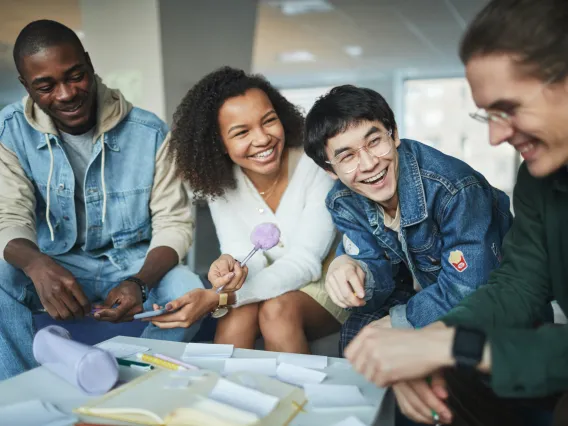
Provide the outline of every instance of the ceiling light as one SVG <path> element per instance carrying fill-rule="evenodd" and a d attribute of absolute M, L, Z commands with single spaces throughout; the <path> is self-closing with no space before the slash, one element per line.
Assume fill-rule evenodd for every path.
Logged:
<path fill-rule="evenodd" d="M 350 56 L 354 57 L 358 57 L 362 55 L 363 51 L 363 48 L 360 46 L 354 45 L 350 45 L 352 46 L 346 46 L 344 47 L 344 51 Z"/>
<path fill-rule="evenodd" d="M 280 8 L 283 14 L 289 16 L 320 12 L 328 12 L 334 9 L 332 5 L 325 0 L 307 0 L 297 1 L 289 0 L 287 1 L 270 1 L 269 4 Z"/>
<path fill-rule="evenodd" d="M 290 52 L 284 52 L 279 55 L 279 60 L 282 62 L 287 63 L 310 62 L 315 62 L 315 56 L 311 52 L 307 51 L 292 51 Z"/>

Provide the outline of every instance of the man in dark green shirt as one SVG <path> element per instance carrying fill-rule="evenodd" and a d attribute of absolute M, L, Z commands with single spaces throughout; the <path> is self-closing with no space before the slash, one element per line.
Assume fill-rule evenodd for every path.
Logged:
<path fill-rule="evenodd" d="M 496 146 L 505 142 L 513 146 L 524 159 L 514 191 L 515 222 L 504 241 L 502 266 L 492 273 L 488 283 L 466 299 L 438 322 L 421 330 L 400 330 L 367 326 L 344 352 L 357 370 L 380 386 L 392 385 L 402 412 L 415 421 L 433 425 L 438 417 L 441 422 L 465 425 L 515 425 L 551 423 L 531 423 L 523 410 L 527 404 L 552 411 L 556 406 L 554 424 L 565 424 L 568 398 L 561 395 L 568 391 L 568 326 L 550 325 L 535 327 L 544 306 L 555 298 L 564 312 L 568 310 L 568 0 L 491 0 L 470 25 L 462 41 L 460 53 L 478 110 L 472 118 L 488 123 L 490 143 Z"/>

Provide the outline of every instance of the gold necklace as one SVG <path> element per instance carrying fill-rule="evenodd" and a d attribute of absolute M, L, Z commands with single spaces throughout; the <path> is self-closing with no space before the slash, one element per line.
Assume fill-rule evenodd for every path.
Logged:
<path fill-rule="evenodd" d="M 281 172 L 282 168 L 281 168 L 277 177 L 273 183 L 267 190 L 263 191 L 258 191 L 258 190 L 250 178 L 247 177 L 247 181 L 250 181 L 249 186 L 250 184 L 253 189 L 259 193 L 265 202 L 271 197 L 277 184 L 279 181 L 281 174 Z M 265 210 L 264 206 L 261 206 L 257 209 L 260 214 L 264 214 Z"/>

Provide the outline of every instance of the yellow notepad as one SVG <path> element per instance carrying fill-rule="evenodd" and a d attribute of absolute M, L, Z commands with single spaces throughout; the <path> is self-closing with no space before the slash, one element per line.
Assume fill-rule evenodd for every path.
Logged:
<path fill-rule="evenodd" d="M 75 410 L 79 414 L 129 422 L 143 425 L 192 426 L 242 426 L 246 425 L 263 426 L 287 426 L 303 408 L 307 401 L 303 390 L 266 376 L 250 373 L 237 373 L 222 379 L 217 373 L 202 370 L 198 371 L 174 372 L 167 370 L 156 370 L 142 376 Z"/>

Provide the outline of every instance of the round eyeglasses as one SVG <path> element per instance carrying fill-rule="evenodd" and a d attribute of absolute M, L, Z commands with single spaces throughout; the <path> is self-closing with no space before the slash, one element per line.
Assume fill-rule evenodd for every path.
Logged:
<path fill-rule="evenodd" d="M 338 154 L 331 160 L 325 162 L 332 165 L 345 175 L 353 172 L 359 167 L 360 161 L 360 154 L 361 150 L 365 150 L 370 155 L 379 158 L 386 156 L 391 152 L 393 146 L 391 136 L 393 131 L 389 130 L 390 131 L 373 134 L 371 139 L 367 141 L 364 145 L 357 149 L 347 149 Z"/>

